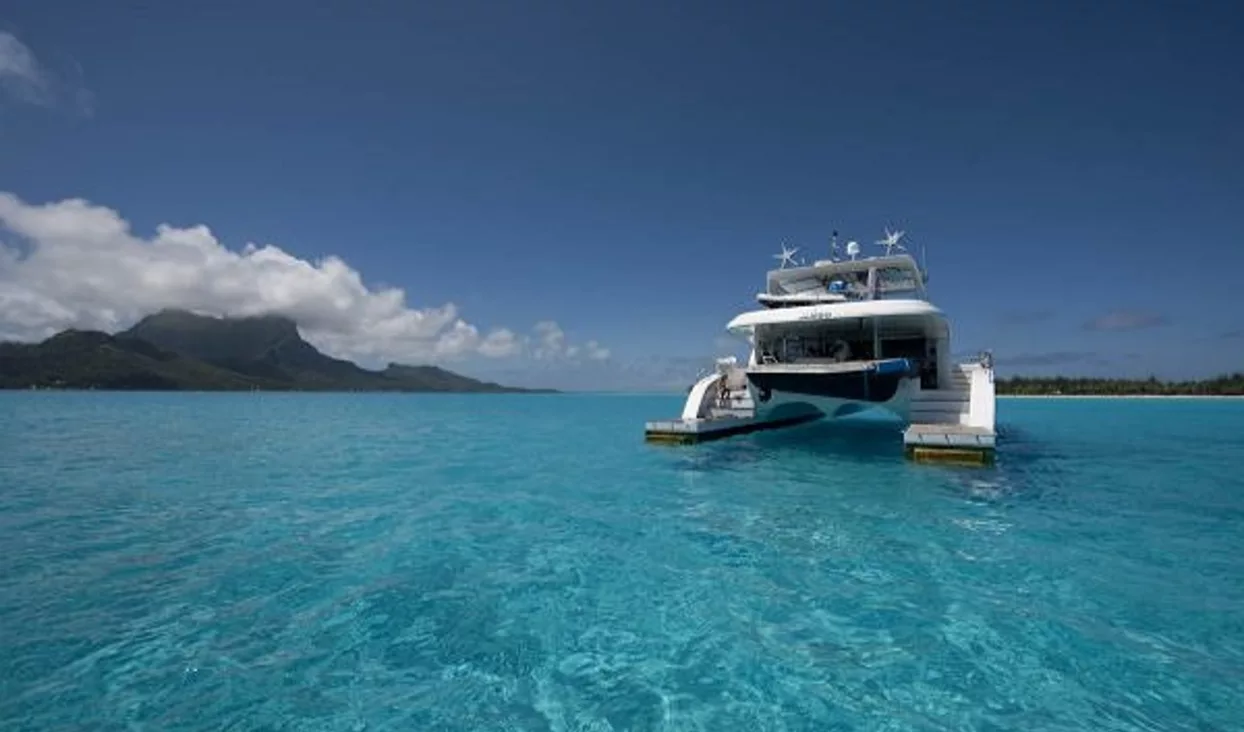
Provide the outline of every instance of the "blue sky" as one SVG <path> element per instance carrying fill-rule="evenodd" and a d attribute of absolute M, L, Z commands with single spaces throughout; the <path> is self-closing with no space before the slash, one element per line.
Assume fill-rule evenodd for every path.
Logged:
<path fill-rule="evenodd" d="M 820 252 L 831 229 L 869 244 L 890 224 L 929 250 L 932 298 L 950 314 L 957 351 L 993 348 L 1004 371 L 1185 377 L 1244 368 L 1244 308 L 1236 301 L 1244 258 L 1235 221 L 1244 210 L 1244 9 L 1229 3 L 683 3 L 336 3 L 324 10 L 293 2 L 156 3 L 126 8 L 90 3 L 15 0 L 0 9 L 0 26 L 36 58 L 45 85 L 0 87 L 0 188 L 30 207 L 78 197 L 116 212 L 145 238 L 162 222 L 183 228 L 205 223 L 219 243 L 238 251 L 248 242 L 272 243 L 299 260 L 338 256 L 370 287 L 401 287 L 411 309 L 450 304 L 478 332 L 528 333 L 535 322 L 555 321 L 568 343 L 597 342 L 609 359 L 467 358 L 458 370 L 528 383 L 643 387 L 686 382 L 719 347 L 725 321 L 750 306 L 782 241 Z"/>

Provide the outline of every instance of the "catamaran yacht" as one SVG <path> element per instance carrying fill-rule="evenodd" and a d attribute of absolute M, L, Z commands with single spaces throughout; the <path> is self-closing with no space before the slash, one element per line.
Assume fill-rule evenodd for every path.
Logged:
<path fill-rule="evenodd" d="M 878 243 L 885 253 L 861 258 L 858 242 L 847 242 L 845 257 L 839 256 L 835 233 L 829 258 L 806 265 L 793 259 L 797 250 L 783 248 L 780 267 L 767 273 L 765 290 L 756 295 L 758 308 L 737 315 L 726 325 L 729 331 L 745 339 L 751 348 L 744 366 L 734 356 L 718 359 L 715 371 L 702 376 L 690 387 L 680 418 L 645 423 L 646 440 L 657 442 L 691 443 L 743 433 L 786 426 L 825 417 L 833 419 L 871 410 L 885 412 L 908 424 L 903 435 L 906 452 L 918 460 L 989 462 L 995 444 L 995 395 L 992 357 L 986 352 L 976 361 L 953 363 L 950 356 L 950 328 L 945 314 L 929 300 L 926 289 L 928 273 L 899 242 L 904 232 L 888 232 Z"/>
<path fill-rule="evenodd" d="M 899 242 L 904 233 L 887 231 L 879 255 L 861 257 L 857 241 L 846 245 L 846 257 L 837 256 L 836 234 L 829 258 L 806 265 L 793 259 L 797 250 L 783 249 L 780 267 L 767 273 L 765 290 L 756 295 L 758 308 L 736 315 L 725 327 L 751 345 L 746 366 L 729 359 L 719 359 L 716 373 L 699 380 L 691 389 L 684 418 L 706 417 L 724 410 L 749 411 L 762 423 L 793 422 L 815 417 L 837 418 L 876 408 L 907 422 L 918 416 L 935 416 L 940 421 L 966 421 L 970 408 L 974 364 L 955 365 L 950 358 L 950 326 L 944 313 L 929 300 L 926 288 L 927 272 Z M 988 396 L 992 395 L 992 368 L 985 364 L 990 380 Z"/>

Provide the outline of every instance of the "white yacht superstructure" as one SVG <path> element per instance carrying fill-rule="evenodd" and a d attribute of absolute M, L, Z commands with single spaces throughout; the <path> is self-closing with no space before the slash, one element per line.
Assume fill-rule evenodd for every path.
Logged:
<path fill-rule="evenodd" d="M 739 314 L 728 323 L 727 330 L 746 339 L 752 349 L 744 372 L 759 414 L 787 416 L 808 412 L 835 418 L 877 407 L 905 419 L 909 413 L 913 395 L 921 388 L 936 389 L 939 383 L 949 380 L 949 326 L 943 313 L 927 299 L 924 273 L 914 258 L 897 247 L 902 234 L 887 234 L 885 255 L 860 258 L 855 243 L 848 244 L 849 258 L 821 260 L 808 266 L 791 266 L 793 251 L 784 249 L 781 268 L 768 272 L 765 291 L 756 295 L 760 308 Z"/>

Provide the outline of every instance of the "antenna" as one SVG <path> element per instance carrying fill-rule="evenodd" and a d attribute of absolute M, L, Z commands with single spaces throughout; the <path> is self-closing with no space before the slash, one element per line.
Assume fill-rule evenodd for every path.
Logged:
<path fill-rule="evenodd" d="M 849 241 L 846 246 L 846 253 L 852 260 L 856 259 L 860 252 L 860 246 L 857 241 Z"/>
<path fill-rule="evenodd" d="M 831 238 L 830 257 L 830 261 L 838 261 L 840 254 L 840 249 L 837 240 L 838 233 L 837 230 L 833 230 Z"/>
<path fill-rule="evenodd" d="M 780 269 L 785 269 L 788 264 L 795 266 L 797 265 L 793 255 L 800 249 L 796 247 L 789 250 L 785 244 L 782 244 L 782 253 L 773 255 L 775 258 L 780 260 Z"/>
<path fill-rule="evenodd" d="M 885 238 L 874 242 L 877 244 L 885 247 L 887 257 L 891 254 L 894 249 L 901 251 L 906 251 L 905 247 L 899 244 L 899 240 L 904 236 L 905 232 L 901 231 L 891 232 L 887 226 L 885 229 Z"/>

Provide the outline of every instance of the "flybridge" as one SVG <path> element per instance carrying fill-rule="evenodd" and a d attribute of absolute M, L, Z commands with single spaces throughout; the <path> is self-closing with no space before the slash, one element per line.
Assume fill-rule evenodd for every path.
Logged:
<path fill-rule="evenodd" d="M 842 258 L 835 231 L 831 240 L 830 257 L 807 264 L 795 258 L 798 248 L 783 247 L 781 253 L 773 256 L 780 261 L 779 269 L 768 271 L 765 292 L 756 296 L 760 302 L 769 307 L 785 307 L 827 302 L 870 300 L 897 296 L 924 299 L 927 274 L 900 242 L 906 232 L 900 231 L 891 232 L 887 227 L 884 238 L 874 243 L 884 249 L 884 255 L 861 257 L 859 242 L 848 241 L 845 248 L 846 258 Z"/>

